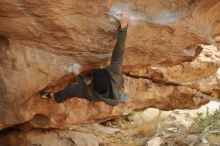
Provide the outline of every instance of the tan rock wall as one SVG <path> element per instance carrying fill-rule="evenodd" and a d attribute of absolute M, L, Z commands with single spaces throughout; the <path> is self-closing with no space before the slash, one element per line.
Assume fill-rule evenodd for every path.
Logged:
<path fill-rule="evenodd" d="M 165 109 L 184 108 L 193 108 L 207 101 L 207 98 L 198 102 L 194 103 L 193 98 L 197 89 L 189 87 L 183 87 L 179 84 L 189 80 L 189 75 L 183 74 L 181 78 L 170 70 L 162 67 L 168 66 L 179 72 L 185 71 L 177 67 L 171 67 L 187 61 L 192 61 L 197 55 L 198 50 L 194 46 L 200 43 L 210 43 L 220 35 L 220 9 L 220 0 L 171 0 L 165 1 L 161 0 L 135 1 L 120 1 L 128 4 L 132 7 L 137 8 L 138 12 L 142 14 L 144 19 L 129 26 L 124 63 L 124 73 L 129 77 L 125 77 L 126 81 L 126 88 L 130 95 L 130 100 L 128 104 L 124 105 L 120 105 L 114 108 L 106 105 L 100 102 L 95 103 L 80 99 L 73 99 L 59 106 L 53 102 L 47 102 L 40 100 L 37 95 L 38 91 L 46 87 L 59 84 L 63 85 L 70 81 L 73 77 L 69 76 L 69 69 L 72 63 L 80 63 L 83 71 L 89 69 L 96 67 L 104 67 L 109 61 L 115 41 L 117 27 L 116 23 L 110 21 L 109 11 L 118 1 L 114 0 L 102 1 L 96 1 L 40 0 L 12 0 L 8 1 L 0 0 L 0 102 L 0 129 L 30 120 L 36 115 L 44 115 L 49 118 L 50 123 L 40 127 L 63 127 L 72 124 L 87 122 L 106 119 L 125 113 L 132 110 L 152 106 Z M 219 63 L 214 61 L 211 63 L 202 63 L 201 68 L 194 68 L 198 71 L 190 72 L 190 79 L 200 80 L 198 70 L 202 70 L 202 74 L 201 78 L 210 76 L 216 72 Z M 143 78 L 151 76 L 151 79 L 134 79 L 130 72 L 139 76 L 139 72 L 143 72 Z M 154 67 L 162 69 L 156 72 L 146 72 L 144 71 Z M 176 20 L 169 23 L 162 21 L 168 16 L 169 19 L 174 17 Z M 162 79 L 162 85 L 155 82 L 154 77 Z M 168 79 L 170 81 L 164 83 L 164 79 Z M 62 87 L 57 85 L 56 90 Z"/>

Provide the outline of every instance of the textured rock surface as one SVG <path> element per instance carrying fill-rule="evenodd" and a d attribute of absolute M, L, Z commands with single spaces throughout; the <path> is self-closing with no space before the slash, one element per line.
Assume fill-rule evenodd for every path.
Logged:
<path fill-rule="evenodd" d="M 3 137 L 0 138 L 1 140 L 0 144 L 2 145 L 0 146 L 14 146 L 19 145 L 26 146 L 33 145 L 52 146 L 86 146 L 84 145 L 93 146 L 99 146 L 99 140 L 94 135 L 90 134 L 83 133 L 66 130 L 45 131 L 43 131 L 45 130 L 33 130 L 33 131 L 22 133 L 15 132 L 10 135 Z"/>
<path fill-rule="evenodd" d="M 72 124 L 97 121 L 101 121 L 118 115 L 125 114 L 132 110 L 152 106 L 164 109 L 185 108 L 194 108 L 210 100 L 212 96 L 219 97 L 218 78 L 214 77 L 219 65 L 219 60 L 200 60 L 195 63 L 188 63 L 196 58 L 196 56 L 202 51 L 194 45 L 201 43 L 219 43 L 220 27 L 220 0 L 172 0 L 166 1 L 161 0 L 135 1 L 122 1 L 132 6 L 136 7 L 143 17 L 141 21 L 129 26 L 124 63 L 125 83 L 127 92 L 129 92 L 130 100 L 126 105 L 122 104 L 113 108 L 101 102 L 89 102 L 83 99 L 74 98 L 62 104 L 58 105 L 53 102 L 42 101 L 37 95 L 38 91 L 46 87 L 53 87 L 53 90 L 61 89 L 63 85 L 74 79 L 69 73 L 69 69 L 72 63 L 78 63 L 82 65 L 82 71 L 96 67 L 103 67 L 108 63 L 115 40 L 117 25 L 109 20 L 110 18 L 107 14 L 112 6 L 118 1 L 114 0 L 102 1 L 75 1 L 62 0 L 58 1 L 52 0 L 34 0 L 30 1 L 24 0 L 14 0 L 6 1 L 0 0 L 0 108 L 0 129 L 28 121 L 29 126 L 40 127 L 56 127 L 60 128 L 67 127 Z M 210 81 L 209 78 L 214 80 L 210 86 L 204 86 L 204 81 Z M 216 54 L 215 58 L 219 59 L 219 54 Z M 209 59 L 213 56 L 206 55 Z"/>
<path fill-rule="evenodd" d="M 101 124 L 89 124 L 75 125 L 65 130 L 57 129 L 43 130 L 45 129 L 34 129 L 30 131 L 20 131 L 15 129 L 13 130 L 7 131 L 7 134 L 0 134 L 0 146 L 15 146 L 19 145 L 26 146 L 34 145 L 49 146 L 98 146 L 102 145 L 107 146 L 138 146 L 145 145 L 147 142 L 149 146 L 155 146 L 168 145 L 175 142 L 177 143 L 173 144 L 177 146 L 182 145 L 189 145 L 199 137 L 201 133 L 190 133 L 189 130 L 190 125 L 193 123 L 193 118 L 198 117 L 197 113 L 203 114 L 204 118 L 207 114 L 207 110 L 209 114 L 216 112 L 215 110 L 219 109 L 220 103 L 212 101 L 207 104 L 203 106 L 198 109 L 190 110 L 183 110 L 161 111 L 158 109 L 153 108 L 149 108 L 143 111 L 139 112 L 134 112 L 128 116 L 116 118 L 116 119 L 105 122 Z M 208 136 L 205 136 L 210 145 L 218 145 L 220 142 L 220 135 L 214 133 L 213 135 L 212 133 L 213 139 L 207 139 Z M 157 126 L 158 116 L 160 112 L 159 121 L 160 128 L 157 132 Z M 161 144 L 156 145 L 157 142 L 160 142 Z"/>

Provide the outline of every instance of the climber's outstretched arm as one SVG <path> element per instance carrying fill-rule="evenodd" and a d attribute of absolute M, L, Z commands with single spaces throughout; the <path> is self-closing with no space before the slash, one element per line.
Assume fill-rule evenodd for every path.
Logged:
<path fill-rule="evenodd" d="M 120 23 L 120 27 L 118 29 L 117 41 L 112 54 L 111 61 L 110 65 L 106 68 L 113 73 L 117 74 L 121 74 L 122 70 L 123 56 L 124 54 L 125 42 L 127 34 L 128 20 L 129 15 L 127 11 L 123 11 L 122 16 L 119 18 L 117 18 Z"/>

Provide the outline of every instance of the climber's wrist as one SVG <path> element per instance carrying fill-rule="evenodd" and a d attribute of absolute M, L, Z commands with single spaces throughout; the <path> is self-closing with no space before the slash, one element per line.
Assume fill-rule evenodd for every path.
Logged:
<path fill-rule="evenodd" d="M 123 29 L 127 28 L 129 19 L 129 14 L 127 10 L 126 10 L 122 12 L 122 15 L 119 21 L 120 23 L 121 28 Z"/>
<path fill-rule="evenodd" d="M 123 23 L 125 24 L 121 24 L 120 28 L 122 29 L 126 29 L 128 27 L 128 23 Z"/>

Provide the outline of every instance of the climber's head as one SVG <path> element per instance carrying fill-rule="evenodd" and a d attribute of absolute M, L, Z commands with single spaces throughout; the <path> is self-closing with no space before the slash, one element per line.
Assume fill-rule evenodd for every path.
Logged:
<path fill-rule="evenodd" d="M 107 91 L 110 87 L 110 82 L 108 77 L 104 76 L 100 76 L 93 79 L 93 81 L 94 87 L 97 92 L 103 94 L 101 93 L 106 93 Z"/>

